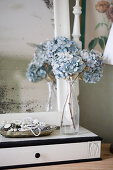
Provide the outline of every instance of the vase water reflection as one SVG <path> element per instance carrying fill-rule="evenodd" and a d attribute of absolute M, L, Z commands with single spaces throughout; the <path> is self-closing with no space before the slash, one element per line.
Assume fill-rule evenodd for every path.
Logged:
<path fill-rule="evenodd" d="M 53 111 L 57 111 L 57 103 L 56 90 L 56 83 L 52 81 L 49 81 L 48 84 L 48 94 L 49 92 L 48 96 L 48 100 L 47 107 L 46 111 L 50 111 L 48 112 Z"/>

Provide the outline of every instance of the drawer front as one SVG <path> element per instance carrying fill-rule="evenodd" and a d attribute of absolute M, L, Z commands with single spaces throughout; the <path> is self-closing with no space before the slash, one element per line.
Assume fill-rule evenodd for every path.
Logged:
<path fill-rule="evenodd" d="M 89 157 L 89 150 L 88 148 L 89 146 L 88 142 L 84 142 L 82 143 L 76 143 L 64 144 L 50 145 L 32 146 L 26 147 L 8 148 L 1 148 L 0 151 L 0 167 L 4 166 L 21 165 L 30 164 L 45 163 L 54 162 L 65 161 L 81 159 L 88 159 Z M 96 155 L 96 157 L 100 158 L 100 150 Z M 100 146 L 100 142 L 98 140 L 99 144 Z"/>

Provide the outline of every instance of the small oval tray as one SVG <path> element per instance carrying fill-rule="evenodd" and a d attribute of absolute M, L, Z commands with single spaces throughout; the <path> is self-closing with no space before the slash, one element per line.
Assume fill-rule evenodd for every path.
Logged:
<path fill-rule="evenodd" d="M 46 125 L 44 129 L 40 131 L 40 134 L 39 131 L 37 128 L 35 129 L 24 131 L 19 131 L 13 132 L 15 131 L 11 132 L 13 131 L 7 131 L 0 129 L 0 134 L 5 137 L 12 138 L 19 138 L 32 137 L 45 136 L 49 135 L 53 132 L 55 132 L 53 131 L 57 128 L 54 126 Z"/>

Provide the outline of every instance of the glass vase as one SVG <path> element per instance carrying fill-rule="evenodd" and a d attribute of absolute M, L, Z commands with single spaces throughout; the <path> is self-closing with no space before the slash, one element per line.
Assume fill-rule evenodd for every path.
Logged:
<path fill-rule="evenodd" d="M 79 106 L 77 97 L 76 92 L 76 83 L 78 82 L 72 80 L 68 80 L 67 83 L 67 92 L 65 101 L 64 105 L 61 119 L 61 123 L 60 130 L 61 134 L 69 135 L 78 134 L 79 130 Z"/>
<path fill-rule="evenodd" d="M 46 111 L 50 112 L 55 111 L 57 111 L 57 103 L 56 90 L 56 83 L 52 82 L 54 81 L 49 81 L 48 84 L 48 101 Z"/>

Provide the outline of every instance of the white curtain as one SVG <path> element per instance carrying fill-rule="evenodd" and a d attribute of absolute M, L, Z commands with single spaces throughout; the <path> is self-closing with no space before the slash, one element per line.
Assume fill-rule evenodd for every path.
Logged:
<path fill-rule="evenodd" d="M 109 35 L 107 43 L 105 48 L 104 55 L 104 61 L 106 64 L 110 64 L 113 65 L 113 23 L 109 34 Z"/>

